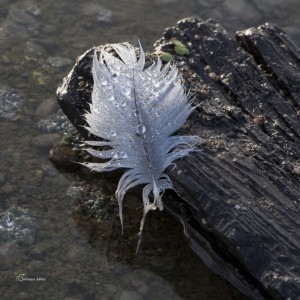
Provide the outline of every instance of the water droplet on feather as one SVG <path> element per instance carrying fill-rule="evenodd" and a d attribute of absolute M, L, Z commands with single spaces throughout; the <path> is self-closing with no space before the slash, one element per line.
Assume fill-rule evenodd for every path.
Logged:
<path fill-rule="evenodd" d="M 121 100 L 120 102 L 120 106 L 125 107 L 126 105 L 126 101 L 125 100 Z"/>
<path fill-rule="evenodd" d="M 125 96 L 129 96 L 131 92 L 131 89 L 129 87 L 125 87 L 121 89 L 121 93 Z"/>
<path fill-rule="evenodd" d="M 106 79 L 102 77 L 100 80 L 100 84 L 104 86 L 107 85 L 107 80 Z"/>
<path fill-rule="evenodd" d="M 151 92 L 154 97 L 158 97 L 159 93 L 157 92 L 159 91 L 153 90 Z"/>
<path fill-rule="evenodd" d="M 113 73 L 115 74 L 112 74 L 112 78 L 115 82 L 116 81 L 118 77 L 117 73 Z"/>
<path fill-rule="evenodd" d="M 119 155 L 119 157 L 125 159 L 123 158 L 127 158 L 127 153 L 125 151 L 121 151 Z"/>
<path fill-rule="evenodd" d="M 139 136 L 144 134 L 146 131 L 146 127 L 142 124 L 141 124 L 137 126 L 137 131 L 136 129 L 138 136 L 139 134 Z"/>
<path fill-rule="evenodd" d="M 115 99 L 113 94 L 109 94 L 111 95 L 108 95 L 107 100 L 109 101 L 113 101 Z"/>
<path fill-rule="evenodd" d="M 155 81 L 153 84 L 154 87 L 157 88 L 161 85 L 160 84 L 158 81 Z"/>

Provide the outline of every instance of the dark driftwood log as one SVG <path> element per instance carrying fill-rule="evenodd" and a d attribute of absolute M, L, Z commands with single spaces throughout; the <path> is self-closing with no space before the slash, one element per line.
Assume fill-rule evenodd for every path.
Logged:
<path fill-rule="evenodd" d="M 203 151 L 189 158 L 177 162 L 177 169 L 169 172 L 180 197 L 169 193 L 164 202 L 166 210 L 183 223 L 193 249 L 211 269 L 225 277 L 243 292 L 255 299 L 300 299 L 300 112 L 300 52 L 296 45 L 276 26 L 267 24 L 258 28 L 253 28 L 237 33 L 237 40 L 231 39 L 220 25 L 210 20 L 205 22 L 190 18 L 178 22 L 177 26 L 166 30 L 162 38 L 156 43 L 156 47 L 173 54 L 186 86 L 197 94 L 195 103 L 199 105 L 181 132 L 198 135 L 204 138 Z M 58 92 L 59 103 L 69 118 L 82 134 L 87 134 L 80 125 L 84 124 L 82 114 L 90 98 L 92 84 L 91 69 L 91 49 L 78 59 L 77 65 L 73 69 Z M 172 38 L 179 40 L 189 49 L 189 55 L 181 56 L 175 53 Z"/>

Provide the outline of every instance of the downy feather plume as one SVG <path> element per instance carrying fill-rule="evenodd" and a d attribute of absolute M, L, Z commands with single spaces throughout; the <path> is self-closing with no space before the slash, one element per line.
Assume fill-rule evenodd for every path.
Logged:
<path fill-rule="evenodd" d="M 198 136 L 180 136 L 172 134 L 180 128 L 194 109 L 191 105 L 190 100 L 184 89 L 176 67 L 168 63 L 163 68 L 160 58 L 144 70 L 145 54 L 140 44 L 139 60 L 137 59 L 134 47 L 127 43 L 122 44 L 112 44 L 101 50 L 98 57 L 95 49 L 93 58 L 92 73 L 94 82 L 90 112 L 86 112 L 85 117 L 88 125 L 87 130 L 95 136 L 99 137 L 102 141 L 88 141 L 84 143 L 98 148 L 91 147 L 85 150 L 93 156 L 107 161 L 100 163 L 83 163 L 93 171 L 102 172 L 109 171 L 121 168 L 127 169 L 120 179 L 115 195 L 119 205 L 119 213 L 123 232 L 123 223 L 122 204 L 125 193 L 130 189 L 138 185 L 145 185 L 142 193 L 144 208 L 140 228 L 141 235 L 146 215 L 149 210 L 158 208 L 163 210 L 162 195 L 166 189 L 173 189 L 172 183 L 168 175 L 164 172 L 167 167 L 173 164 L 174 160 L 181 158 L 195 150 L 195 146 L 202 141 Z M 118 58 L 112 54 L 107 49 L 114 50 Z"/>

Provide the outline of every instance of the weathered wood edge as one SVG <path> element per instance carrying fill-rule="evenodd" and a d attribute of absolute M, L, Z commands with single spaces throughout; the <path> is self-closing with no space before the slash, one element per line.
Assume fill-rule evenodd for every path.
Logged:
<path fill-rule="evenodd" d="M 191 117 L 189 125 L 191 131 L 205 138 L 207 142 L 201 155 L 187 160 L 182 169 L 185 176 L 171 175 L 173 180 L 177 180 L 179 193 L 186 202 L 195 209 L 192 220 L 217 240 L 221 246 L 234 256 L 240 266 L 245 267 L 249 275 L 256 279 L 252 281 L 263 294 L 265 298 L 276 299 L 287 298 L 296 299 L 299 295 L 299 223 L 299 177 L 294 171 L 299 161 L 299 122 L 298 107 L 288 98 L 290 93 L 283 93 L 274 79 L 270 80 L 270 76 L 262 66 L 256 64 L 255 59 L 241 48 L 237 42 L 228 37 L 224 29 L 212 21 L 204 22 L 194 19 L 180 21 L 176 28 L 168 29 L 157 45 L 161 47 L 174 37 L 190 46 L 191 58 L 179 58 L 179 65 L 183 73 L 187 85 L 193 90 L 200 91 L 197 100 L 200 105 L 198 111 Z M 185 72 L 187 66 L 194 70 L 196 80 Z M 200 220 L 205 220 L 205 224 L 201 224 Z"/>

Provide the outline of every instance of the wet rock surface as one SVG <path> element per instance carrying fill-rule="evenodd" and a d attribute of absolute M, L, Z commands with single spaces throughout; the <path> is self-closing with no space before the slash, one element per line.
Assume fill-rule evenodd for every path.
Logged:
<path fill-rule="evenodd" d="M 300 85 L 297 75 L 293 70 L 299 68 L 299 50 L 287 36 L 278 27 L 267 24 L 256 29 L 239 32 L 237 36 L 238 42 L 232 39 L 220 25 L 213 21 L 202 21 L 191 17 L 179 22 L 177 26 L 166 30 L 163 37 L 156 44 L 157 51 L 164 51 L 173 55 L 188 89 L 195 93 L 198 106 L 182 131 L 189 134 L 197 134 L 205 139 L 202 152 L 190 158 L 177 162 L 177 169 L 169 173 L 181 198 L 171 194 L 167 194 L 164 201 L 165 209 L 178 220 L 183 221 L 192 248 L 212 270 L 223 276 L 247 295 L 255 299 L 297 299 L 299 292 L 299 277 L 300 271 L 298 263 L 300 250 L 299 221 L 299 207 L 300 191 L 299 176 L 293 171 L 300 159 L 300 134 L 298 89 Z M 84 122 L 80 117 L 88 105 L 92 85 L 90 72 L 91 60 L 91 51 L 87 51 L 78 61 L 59 91 L 58 98 L 63 110 L 80 132 L 86 134 L 81 126 Z M 172 39 L 180 40 L 189 51 L 189 55 L 181 55 L 175 51 Z M 82 82 L 86 83 L 84 90 Z"/>

